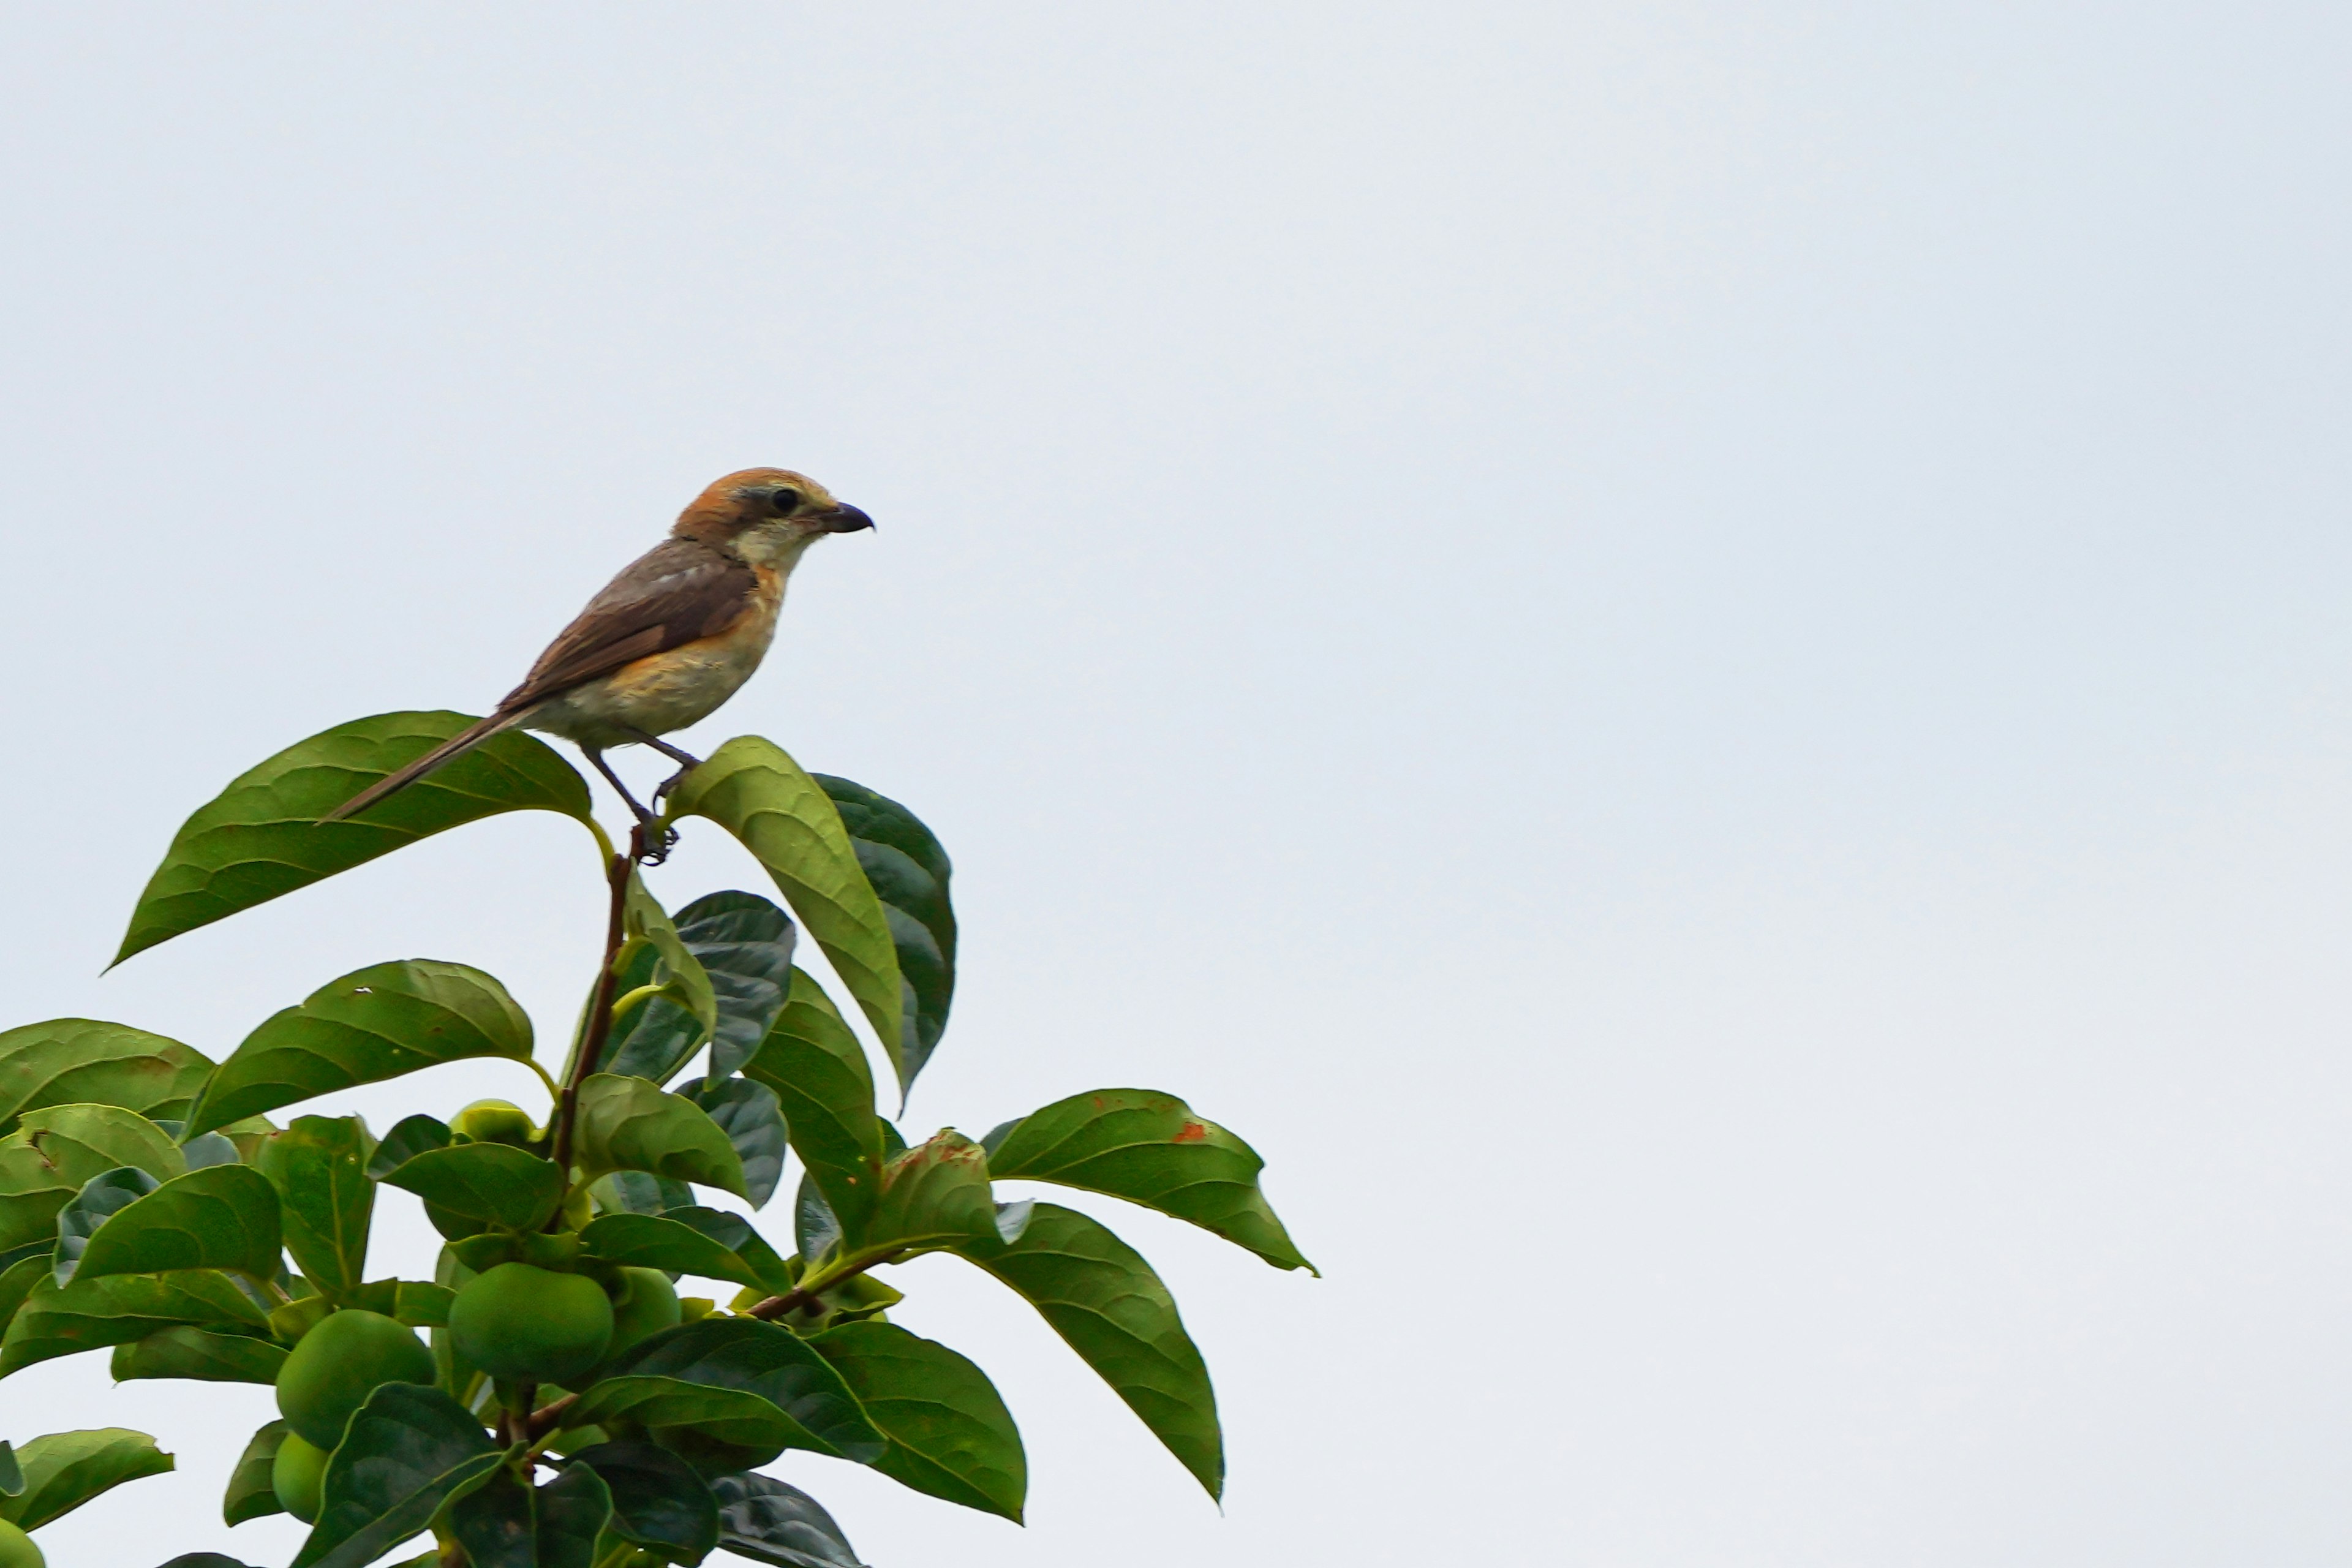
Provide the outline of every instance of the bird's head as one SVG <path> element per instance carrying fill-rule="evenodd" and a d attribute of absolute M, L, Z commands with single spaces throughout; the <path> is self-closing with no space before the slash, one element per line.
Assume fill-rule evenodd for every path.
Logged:
<path fill-rule="evenodd" d="M 714 482 L 684 510 L 672 531 L 675 536 L 697 539 L 758 564 L 789 568 L 812 542 L 825 535 L 873 528 L 872 520 L 860 509 L 839 501 L 816 481 L 791 470 L 760 467 L 732 473 Z"/>

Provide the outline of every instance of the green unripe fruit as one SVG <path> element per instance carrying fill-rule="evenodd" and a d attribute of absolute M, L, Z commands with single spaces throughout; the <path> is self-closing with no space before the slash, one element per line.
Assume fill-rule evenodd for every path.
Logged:
<path fill-rule="evenodd" d="M 614 1337 L 613 1304 L 596 1281 L 583 1275 L 552 1272 L 516 1261 L 496 1266 L 460 1289 L 450 1309 L 448 1325 L 458 1357 L 498 1379 L 564 1384 L 595 1367 Z"/>
<path fill-rule="evenodd" d="M 614 1330 L 604 1358 L 612 1359 L 637 1342 L 680 1322 L 682 1315 L 681 1304 L 670 1279 L 661 1270 L 626 1266 L 621 1269 L 622 1293 L 614 1304 Z"/>
<path fill-rule="evenodd" d="M 320 1450 L 331 1450 L 341 1440 L 349 1417 L 379 1384 L 394 1382 L 432 1384 L 437 1373 L 432 1352 L 414 1332 L 390 1317 L 361 1310 L 343 1310 L 331 1314 L 307 1332 L 288 1357 L 276 1382 L 278 1408 L 294 1432 Z"/>
<path fill-rule="evenodd" d="M 330 1452 L 309 1442 L 297 1434 L 289 1431 L 283 1438 L 272 1463 L 272 1489 L 281 1507 L 304 1524 L 315 1523 L 321 1505 L 323 1478 Z"/>
<path fill-rule="evenodd" d="M 532 1142 L 536 1131 L 529 1114 L 510 1102 L 498 1100 L 487 1100 L 475 1102 L 462 1110 L 451 1124 L 454 1134 L 475 1142 L 497 1142 L 520 1146 Z"/>
<path fill-rule="evenodd" d="M 45 1568 L 45 1557 L 27 1535 L 15 1525 L 0 1520 L 0 1568 Z"/>

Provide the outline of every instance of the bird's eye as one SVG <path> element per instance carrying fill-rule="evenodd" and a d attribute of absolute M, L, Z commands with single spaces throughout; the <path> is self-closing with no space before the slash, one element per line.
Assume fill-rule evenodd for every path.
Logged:
<path fill-rule="evenodd" d="M 790 488 L 783 488 L 772 492 L 771 500 L 774 510 L 780 516 L 791 513 L 803 500 L 802 493 Z"/>

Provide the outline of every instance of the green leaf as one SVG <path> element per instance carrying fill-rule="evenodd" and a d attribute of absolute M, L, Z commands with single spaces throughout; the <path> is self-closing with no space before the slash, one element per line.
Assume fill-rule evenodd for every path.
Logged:
<path fill-rule="evenodd" d="M 583 1395 L 567 1426 L 602 1425 L 624 1415 L 650 1426 L 693 1426 L 749 1448 L 803 1448 L 862 1463 L 879 1457 L 885 1443 L 836 1372 L 800 1337 L 771 1323 L 747 1317 L 709 1317 L 656 1335 L 624 1352 Z"/>
<path fill-rule="evenodd" d="M 829 1251 L 840 1246 L 845 1238 L 838 1217 L 811 1174 L 804 1174 L 796 1195 L 794 1213 L 795 1249 L 805 1264 L 814 1264 Z"/>
<path fill-rule="evenodd" d="M 91 1237 L 110 1217 L 159 1188 L 161 1184 L 142 1171 L 126 1165 L 91 1178 L 59 1211 L 57 1219 L 58 1240 L 54 1253 L 53 1272 L 59 1285 L 71 1280 Z"/>
<path fill-rule="evenodd" d="M 598 1536 L 612 1516 L 612 1500 L 603 1479 L 593 1471 L 574 1464 L 546 1486 L 529 1486 L 509 1468 L 498 1468 L 483 1484 L 460 1497 L 449 1512 L 448 1528 L 465 1552 L 468 1568 L 593 1568 Z"/>
<path fill-rule="evenodd" d="M 395 1286 L 393 1316 L 399 1321 L 410 1327 L 441 1328 L 447 1325 L 449 1309 L 454 1300 L 455 1291 L 441 1284 L 401 1280 L 393 1282 Z"/>
<path fill-rule="evenodd" d="M 277 1191 L 281 1205 L 285 1243 L 305 1277 L 328 1298 L 339 1300 L 363 1283 L 374 1190 L 367 1173 L 375 1145 L 360 1117 L 331 1118 L 307 1116 L 295 1119 L 287 1129 L 263 1141 L 252 1163 Z"/>
<path fill-rule="evenodd" d="M 51 1252 L 45 1250 L 28 1252 L 0 1271 L 0 1336 L 11 1326 L 33 1291 L 44 1280 L 53 1281 Z"/>
<path fill-rule="evenodd" d="M 223 1513 L 225 1523 L 233 1527 L 250 1520 L 285 1511 L 274 1492 L 273 1471 L 275 1457 L 289 1429 L 285 1420 L 272 1420 L 255 1432 L 235 1466 L 224 1494 Z"/>
<path fill-rule="evenodd" d="M 969 1242 L 956 1249 L 1023 1296 L 1108 1384 L 1213 1497 L 1221 1496 L 1224 1460 L 1214 1398 L 1205 1363 L 1183 1328 L 1172 1298 L 1144 1259 L 1101 1224 L 1072 1210 L 1040 1202 L 1017 1242 Z"/>
<path fill-rule="evenodd" d="M 142 1339 L 163 1329 L 184 1324 L 229 1332 L 267 1333 L 266 1314 L 222 1274 L 205 1271 L 182 1272 L 164 1277 L 113 1276 L 58 1286 L 45 1266 L 0 1341 L 0 1378 L 47 1359 Z"/>
<path fill-rule="evenodd" d="M 183 1154 L 162 1128 L 134 1112 L 114 1107 L 79 1104 L 47 1108 L 26 1115 L 16 1132 L 0 1141 L 0 1255 L 37 1240 L 54 1241 L 57 1214 L 92 1176 L 127 1164 L 143 1170 L 160 1181 L 183 1173 Z"/>
<path fill-rule="evenodd" d="M 670 798 L 670 816 L 703 816 L 718 822 L 736 837 L 769 871 L 804 929 L 814 937 L 865 1012 L 898 1070 L 903 1092 L 913 1078 L 902 1056 L 903 982 L 888 919 L 864 871 L 833 800 L 784 752 L 761 738 L 746 736 L 729 741 L 688 776 Z"/>
<path fill-rule="evenodd" d="M 788 988 L 794 930 L 788 917 L 770 900 L 746 892 L 722 891 L 701 898 L 677 913 L 676 929 L 688 952 L 700 963 L 713 990 L 717 1027 L 711 1037 L 714 1073 L 730 1074 L 755 1050 L 782 1006 Z M 625 1015 L 615 1026 L 614 1042 L 602 1070 L 644 1077 L 658 1084 L 667 1082 L 691 1058 L 701 1037 L 701 1026 L 688 1009 L 665 997 L 655 997 Z M 627 958 L 621 972 L 620 994 L 651 983 L 661 958 L 649 945 Z"/>
<path fill-rule="evenodd" d="M 250 1167 L 234 1164 L 205 1167 L 167 1182 L 111 1215 L 91 1235 L 79 1260 L 77 1277 L 89 1278 L 196 1269 L 220 1269 L 242 1273 L 257 1279 L 274 1279 L 282 1267 L 279 1210 L 276 1194 L 264 1175 Z M 61 1214 L 60 1269 L 65 1267 L 68 1249 Z"/>
<path fill-rule="evenodd" d="M 700 1108 L 637 1077 L 595 1073 L 582 1084 L 575 1107 L 574 1156 L 580 1170 L 591 1179 L 611 1171 L 630 1170 L 713 1187 L 748 1197 L 741 1163 L 727 1135 Z"/>
<path fill-rule="evenodd" d="M 817 981 L 796 967 L 792 973 L 789 998 L 743 1073 L 776 1091 L 791 1142 L 832 1211 L 855 1234 L 863 1234 L 879 1193 L 883 1154 L 880 1124 L 875 1111 L 874 1087 L 865 1051 Z"/>
<path fill-rule="evenodd" d="M 709 1488 L 688 1463 L 656 1446 L 642 1441 L 615 1441 L 591 1446 L 571 1456 L 573 1462 L 595 1470 L 609 1489 L 613 1510 L 610 1530 L 614 1535 L 652 1551 L 666 1563 L 698 1563 L 718 1544 L 718 1504 Z"/>
<path fill-rule="evenodd" d="M 20 1495 L 25 1489 L 26 1482 L 12 1445 L 5 1439 L 0 1439 L 0 1498 L 11 1498 Z"/>
<path fill-rule="evenodd" d="M 620 960 L 626 964 L 647 950 L 657 959 L 644 984 L 660 984 L 663 995 L 693 1019 L 688 1054 L 710 1038 L 717 1023 L 717 1002 L 710 977 L 694 953 L 690 952 L 666 910 L 646 888 L 641 879 L 633 868 L 625 892 L 624 912 L 627 939 Z"/>
<path fill-rule="evenodd" d="M 865 1568 L 835 1521 L 811 1496 L 788 1484 L 755 1472 L 721 1477 L 709 1483 L 719 1506 L 719 1547 L 730 1553 L 777 1568 Z"/>
<path fill-rule="evenodd" d="M 326 1468 L 320 1519 L 293 1562 L 293 1568 L 362 1568 L 425 1530 L 441 1510 L 499 1468 L 501 1454 L 476 1418 L 439 1388 L 393 1382 L 378 1386 L 352 1418 Z"/>
<path fill-rule="evenodd" d="M 455 1138 L 449 1126 L 428 1115 L 414 1114 L 399 1121 L 374 1149 L 364 1169 L 368 1177 L 379 1181 L 409 1160 L 427 1151 L 450 1147 Z"/>
<path fill-rule="evenodd" d="M 116 1023 L 62 1017 L 0 1032 L 0 1133 L 12 1131 L 22 1114 L 46 1107 L 77 1103 L 103 1103 L 162 1117 L 182 1112 L 213 1066 L 207 1058 L 177 1041 Z"/>
<path fill-rule="evenodd" d="M 215 1072 L 188 1117 L 191 1134 L 331 1091 L 388 1079 L 424 1068 L 476 1057 L 529 1060 L 533 1044 L 530 1020 L 497 980 L 479 971 L 456 963 L 415 959 L 377 964 L 343 976 L 262 1023 Z"/>
<path fill-rule="evenodd" d="M 118 1427 L 47 1434 L 31 1440 L 16 1451 L 26 1485 L 19 1495 L 0 1500 L 0 1516 L 26 1531 L 37 1530 L 121 1484 L 174 1469 L 173 1457 L 160 1451 L 149 1435 Z"/>
<path fill-rule="evenodd" d="M 788 1144 L 788 1132 L 776 1092 L 765 1084 L 740 1078 L 694 1079 L 679 1085 L 676 1091 L 705 1110 L 726 1135 L 742 1164 L 749 1200 L 755 1209 L 764 1207 L 780 1182 Z"/>
<path fill-rule="evenodd" d="M 943 1130 L 929 1141 L 898 1155 L 885 1167 L 881 1197 L 867 1234 L 856 1241 L 854 1250 L 861 1254 L 916 1247 L 937 1246 L 972 1238 L 996 1239 L 995 1210 L 986 1154 L 980 1145 L 951 1130 Z"/>
<path fill-rule="evenodd" d="M 473 1143 L 421 1152 L 383 1178 L 384 1184 L 403 1188 L 447 1211 L 513 1230 L 533 1230 L 544 1224 L 561 1204 L 566 1184 L 562 1172 L 551 1162 L 503 1143 Z"/>
<path fill-rule="evenodd" d="M 621 1171 L 606 1174 L 590 1184 L 590 1193 L 599 1214 L 624 1213 L 659 1215 L 674 1208 L 694 1205 L 692 1188 L 687 1184 L 633 1171 Z"/>
<path fill-rule="evenodd" d="M 1312 1268 L 1295 1247 L 1258 1187 L 1263 1161 L 1246 1143 L 1222 1127 L 1200 1118 L 1177 1097 L 1141 1089 L 1116 1089 L 1073 1096 L 1042 1109 L 989 1136 L 989 1167 L 994 1178 L 1039 1180 L 1128 1199 L 1198 1226 L 1252 1251 L 1279 1268 Z"/>
<path fill-rule="evenodd" d="M 110 1373 L 116 1383 L 142 1379 L 174 1379 L 274 1384 L 288 1352 L 269 1340 L 216 1333 L 191 1327 L 174 1327 L 114 1347 Z"/>
<path fill-rule="evenodd" d="M 957 927 L 949 894 L 951 863 L 936 837 L 902 805 L 847 779 L 816 773 L 810 776 L 832 798 L 870 885 L 884 908 L 902 977 L 903 1082 L 908 1088 L 931 1056 L 946 1026 L 954 984 Z"/>
<path fill-rule="evenodd" d="M 250 1568 L 249 1564 L 219 1553 L 205 1552 L 182 1554 L 163 1564 L 161 1568 Z M 417 1564 L 408 1564 L 402 1568 L 417 1568 Z"/>
<path fill-rule="evenodd" d="M 792 1289 L 792 1279 L 773 1248 L 740 1216 L 692 1205 L 658 1216 L 612 1212 L 595 1218 L 580 1233 L 584 1254 L 617 1265 L 653 1268 L 705 1279 L 722 1279 L 782 1294 Z"/>
<path fill-rule="evenodd" d="M 546 809 L 590 822 L 591 802 L 584 780 L 545 743 L 515 730 L 496 736 L 350 820 L 321 824 L 317 819 L 476 721 L 462 713 L 391 712 L 342 724 L 297 743 L 238 777 L 184 824 L 138 902 L 115 963 L 157 943 L 303 887 L 447 828 L 514 809 Z"/>
<path fill-rule="evenodd" d="M 889 1438 L 888 1449 L 872 1466 L 915 1490 L 1020 1522 L 1025 1492 L 1025 1458 L 1016 1426 L 991 1382 L 976 1364 L 945 1346 L 889 1323 L 862 1321 L 826 1330 L 808 1342 L 840 1372 L 869 1417 Z"/>

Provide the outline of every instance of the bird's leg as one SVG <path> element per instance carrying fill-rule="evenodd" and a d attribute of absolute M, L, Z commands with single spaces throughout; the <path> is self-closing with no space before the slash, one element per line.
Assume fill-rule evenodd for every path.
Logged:
<path fill-rule="evenodd" d="M 601 750 L 583 744 L 582 750 L 593 765 L 620 795 L 644 828 L 647 849 L 644 864 L 660 864 L 676 840 L 677 835 L 674 829 L 656 834 L 655 830 L 656 817 L 654 812 L 639 803 L 606 762 Z"/>
<path fill-rule="evenodd" d="M 649 732 L 635 730 L 628 731 L 635 741 L 651 747 L 680 764 L 679 771 L 657 787 L 653 797 L 656 804 L 663 802 L 693 770 L 700 765 L 700 760 L 682 749 L 671 745 Z"/>

